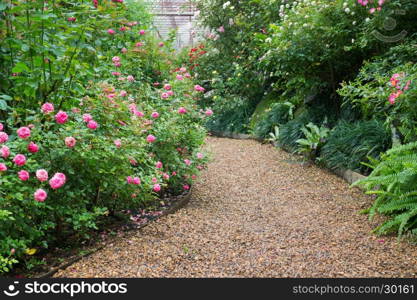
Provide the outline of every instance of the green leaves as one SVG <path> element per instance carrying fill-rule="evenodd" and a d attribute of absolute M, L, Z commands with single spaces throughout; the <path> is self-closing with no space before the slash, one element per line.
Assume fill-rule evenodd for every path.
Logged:
<path fill-rule="evenodd" d="M 30 68 L 23 62 L 19 62 L 13 67 L 12 72 L 14 73 L 29 72 L 30 70 Z"/>

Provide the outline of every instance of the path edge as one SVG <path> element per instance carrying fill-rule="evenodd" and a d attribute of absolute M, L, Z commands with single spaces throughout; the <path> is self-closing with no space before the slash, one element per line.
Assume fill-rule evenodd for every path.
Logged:
<path fill-rule="evenodd" d="M 348 169 L 341 169 L 343 168 L 334 169 L 324 168 L 327 170 L 342 178 L 351 185 L 355 182 L 368 177 L 352 170 Z M 255 140 L 259 142 L 266 142 L 262 139 L 249 134 L 243 134 L 230 132 L 226 132 L 210 131 L 211 135 L 217 137 L 228 138 L 242 140 Z M 277 147 L 277 143 L 270 143 L 275 147 Z M 283 148 L 279 148 L 286 152 L 289 152 Z M 358 188 L 363 190 L 362 186 L 358 186 Z"/>
<path fill-rule="evenodd" d="M 170 207 L 162 212 L 162 214 L 148 222 L 132 229 L 128 230 L 129 231 L 137 230 L 138 231 L 159 219 L 170 214 L 172 214 L 186 206 L 190 201 L 193 189 L 192 185 L 187 194 L 178 197 L 179 199 Z M 49 278 L 55 274 L 60 270 L 67 268 L 73 264 L 79 261 L 84 258 L 89 256 L 100 250 L 106 248 L 107 244 L 98 247 L 81 255 L 79 255 L 60 265 L 49 270 L 49 271 L 38 276 L 30 277 L 38 279 L 44 278 Z"/>

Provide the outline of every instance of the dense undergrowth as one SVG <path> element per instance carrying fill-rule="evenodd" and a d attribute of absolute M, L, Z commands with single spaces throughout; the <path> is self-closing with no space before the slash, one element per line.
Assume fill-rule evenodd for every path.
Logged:
<path fill-rule="evenodd" d="M 177 194 L 189 189 L 207 159 L 199 150 L 206 134 L 203 124 L 212 112 L 198 110 L 194 99 L 203 91 L 186 68 L 177 63 L 171 40 L 160 41 L 151 27 L 151 17 L 139 1 L 21 1 L 17 0 L 0 3 L 0 126 L 0 273 L 9 271 L 18 265 L 24 268 L 40 263 L 36 255 L 54 247 L 65 247 L 69 237 L 80 242 L 88 238 L 91 232 L 98 229 L 100 220 L 121 210 L 146 208 L 155 204 L 159 196 L 166 193 Z"/>
<path fill-rule="evenodd" d="M 410 0 L 340 0 L 333 1 L 317 0 L 294 1 L 290 0 L 246 1 L 200 0 L 199 4 L 201 25 L 210 30 L 203 35 L 206 41 L 203 54 L 193 48 L 184 53 L 183 61 L 194 69 L 207 91 L 199 101 L 201 108 L 212 108 L 216 115 L 205 124 L 209 130 L 248 133 L 272 141 L 289 151 L 303 153 L 307 158 L 332 169 L 347 168 L 367 174 L 371 173 L 369 180 L 377 186 L 381 181 L 381 198 L 390 205 L 405 203 L 394 210 L 381 209 L 378 203 L 373 211 L 388 214 L 390 220 L 377 230 L 380 234 L 398 230 L 399 234 L 416 228 L 417 218 L 412 205 L 415 201 L 413 197 L 404 198 L 403 194 L 405 190 L 412 193 L 413 185 L 402 175 L 417 176 L 417 171 L 412 163 L 413 157 L 407 155 L 407 163 L 383 154 L 392 147 L 415 142 L 417 138 L 416 122 L 417 76 L 416 62 L 417 58 L 417 2 Z M 390 169 L 383 169 L 392 176 L 382 178 L 378 170 L 379 163 L 387 165 L 396 164 Z M 374 188 L 373 184 L 365 184 L 370 189 Z"/>

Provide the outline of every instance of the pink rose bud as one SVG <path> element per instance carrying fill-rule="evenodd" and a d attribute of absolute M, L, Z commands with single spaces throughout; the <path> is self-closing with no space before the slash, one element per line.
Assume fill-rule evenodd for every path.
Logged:
<path fill-rule="evenodd" d="M 187 111 L 186 108 L 182 107 L 181 106 L 178 110 L 179 115 L 180 114 L 184 114 L 188 112 Z"/>
<path fill-rule="evenodd" d="M 10 156 L 10 152 L 9 147 L 8 147 L 4 145 L 0 148 L 0 156 L 4 158 L 8 158 Z"/>
<path fill-rule="evenodd" d="M 47 197 L 47 193 L 42 189 L 38 189 L 34 194 L 34 199 L 39 202 L 43 202 L 45 201 Z"/>
<path fill-rule="evenodd" d="M 18 166 L 22 166 L 26 164 L 26 157 L 22 154 L 18 154 L 13 158 L 13 162 Z"/>
<path fill-rule="evenodd" d="M 74 147 L 76 143 L 76 139 L 73 137 L 66 137 L 65 140 L 65 144 L 68 148 L 72 148 Z"/>
<path fill-rule="evenodd" d="M 25 181 L 27 181 L 29 178 L 30 177 L 29 172 L 25 171 L 26 170 L 22 170 L 18 172 L 18 176 L 20 180 Z"/>
<path fill-rule="evenodd" d="M 43 169 L 40 169 L 36 171 L 36 176 L 39 181 L 44 182 L 48 180 L 48 173 L 47 171 Z"/>
<path fill-rule="evenodd" d="M 4 132 L 0 132 L 0 144 L 7 142 L 9 137 L 8 138 L 8 134 Z"/>
<path fill-rule="evenodd" d="M 152 135 L 148 135 L 146 139 L 148 143 L 152 143 L 156 141 L 156 137 Z"/>
<path fill-rule="evenodd" d="M 115 146 L 118 148 L 120 148 L 122 144 L 120 139 L 118 139 L 114 141 Z"/>
<path fill-rule="evenodd" d="M 63 111 L 59 111 L 55 116 L 55 119 L 58 124 L 62 124 L 66 123 L 66 122 L 68 118 L 68 117 L 67 113 Z"/>
<path fill-rule="evenodd" d="M 3 172 L 7 170 L 7 166 L 3 163 L 0 163 L 0 172 Z"/>
<path fill-rule="evenodd" d="M 48 114 L 54 111 L 54 105 L 51 103 L 44 103 L 41 108 L 41 109 L 44 114 Z"/>
<path fill-rule="evenodd" d="M 88 122 L 87 125 L 88 128 L 94 130 L 98 128 L 98 123 L 96 121 L 92 120 Z"/>
<path fill-rule="evenodd" d="M 159 113 L 157 112 L 153 112 L 151 115 L 151 117 L 155 119 L 159 117 Z"/>
<path fill-rule="evenodd" d="M 154 184 L 153 189 L 155 192 L 159 192 L 161 190 L 161 186 L 158 184 Z"/>
<path fill-rule="evenodd" d="M 32 142 L 31 141 L 28 145 L 28 147 L 27 147 L 29 152 L 34 153 L 38 152 L 39 150 L 39 149 L 38 145 Z"/>
<path fill-rule="evenodd" d="M 31 130 L 27 127 L 22 127 L 17 130 L 17 132 L 18 136 L 23 139 L 25 139 L 29 137 L 30 137 L 31 133 Z"/>
<path fill-rule="evenodd" d="M 83 121 L 87 123 L 92 120 L 93 120 L 92 116 L 89 114 L 83 114 Z"/>

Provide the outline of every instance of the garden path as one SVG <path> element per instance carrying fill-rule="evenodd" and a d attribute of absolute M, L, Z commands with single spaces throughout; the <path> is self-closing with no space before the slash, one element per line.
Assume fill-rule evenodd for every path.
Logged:
<path fill-rule="evenodd" d="M 414 277 L 417 273 L 417 248 L 407 243 L 398 244 L 395 237 L 377 237 L 370 233 L 376 222 L 368 223 L 367 216 L 357 213 L 362 209 L 370 206 L 371 199 L 355 188 L 351 189 L 343 180 L 329 172 L 314 166 L 303 165 L 292 155 L 268 145 L 251 140 L 236 140 L 209 137 L 207 147 L 213 154 L 213 159 L 194 188 L 191 201 L 187 207 L 169 216 L 162 218 L 142 229 L 132 233 L 90 256 L 57 273 L 56 277 L 375 277 L 396 277 L 401 276 Z"/>

